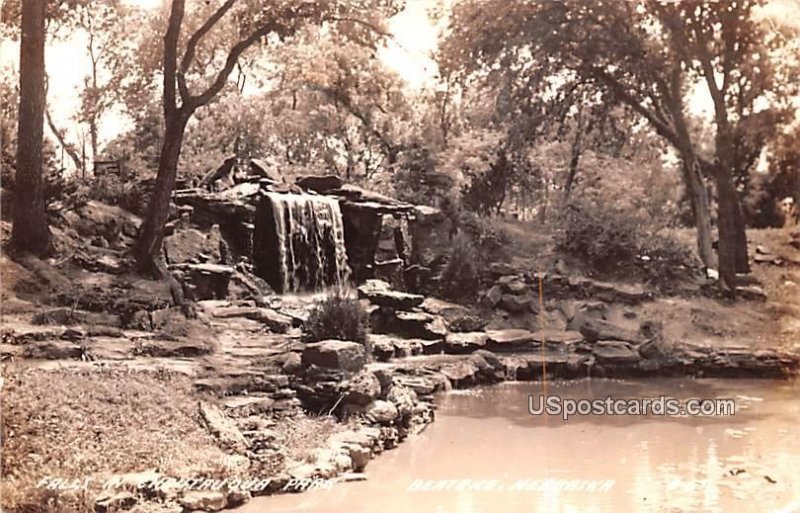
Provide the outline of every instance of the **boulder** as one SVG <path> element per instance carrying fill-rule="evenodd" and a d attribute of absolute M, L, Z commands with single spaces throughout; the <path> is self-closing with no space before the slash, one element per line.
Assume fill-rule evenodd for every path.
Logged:
<path fill-rule="evenodd" d="M 398 376 L 395 382 L 409 388 L 417 394 L 422 395 L 429 395 L 438 390 L 437 383 L 427 377 L 419 376 L 409 376 L 401 375 L 403 376 Z"/>
<path fill-rule="evenodd" d="M 302 363 L 304 367 L 315 365 L 320 367 L 339 370 L 349 372 L 357 372 L 362 369 L 366 361 L 366 353 L 363 345 L 353 342 L 334 340 L 328 340 L 315 343 L 309 344 L 302 354 Z"/>
<path fill-rule="evenodd" d="M 361 371 L 348 381 L 345 386 L 346 394 L 343 400 L 347 403 L 362 405 L 366 406 L 376 399 L 377 399 L 381 392 L 381 385 L 377 377 L 371 372 L 365 371 Z"/>
<path fill-rule="evenodd" d="M 596 342 L 592 349 L 593 354 L 597 362 L 601 364 L 610 364 L 614 365 L 627 364 L 633 364 L 638 362 L 642 358 L 639 354 L 629 343 L 619 340 L 605 340 Z"/>
<path fill-rule="evenodd" d="M 528 294 L 527 295 L 503 294 L 498 304 L 500 308 L 512 313 L 519 313 L 533 311 L 537 310 L 536 298 L 532 295 Z"/>
<path fill-rule="evenodd" d="M 364 414 L 370 419 L 378 424 L 387 425 L 393 423 L 398 418 L 399 414 L 397 406 L 392 402 L 384 400 L 375 400 L 368 405 L 364 410 Z"/>
<path fill-rule="evenodd" d="M 478 368 L 478 374 L 482 382 L 498 382 L 503 380 L 505 376 L 505 364 L 497 355 L 489 351 L 483 350 L 478 350 L 470 356 L 469 361 Z"/>
<path fill-rule="evenodd" d="M 376 360 L 383 362 L 387 361 L 394 357 L 395 357 L 395 346 L 392 338 L 384 335 L 371 335 L 369 337 L 372 349 L 372 353 Z"/>
<path fill-rule="evenodd" d="M 384 333 L 391 333 L 402 337 L 429 340 L 439 340 L 444 338 L 447 333 L 447 328 L 445 322 L 441 317 L 422 312 L 410 312 L 404 311 L 388 312 L 382 309 L 376 313 L 375 322 L 372 323 L 375 330 Z"/>
<path fill-rule="evenodd" d="M 191 228 L 177 230 L 172 234 L 164 238 L 163 244 L 163 248 L 168 264 L 173 264 L 197 262 L 201 261 L 200 255 L 208 254 L 210 248 L 207 242 L 207 236 L 199 230 Z"/>
<path fill-rule="evenodd" d="M 501 300 L 503 296 L 503 290 L 501 286 L 495 285 L 488 290 L 483 297 L 482 302 L 486 307 L 492 308 L 496 307 Z"/>
<path fill-rule="evenodd" d="M 261 177 L 269 182 L 277 183 L 283 181 L 283 178 L 276 165 L 267 162 L 261 159 L 254 159 L 256 158 L 250 160 L 250 172 Z"/>
<path fill-rule="evenodd" d="M 477 383 L 477 376 L 480 370 L 474 362 L 470 361 L 461 361 L 443 366 L 440 370 L 441 374 L 445 376 L 454 388 L 463 388 L 471 386 Z"/>
<path fill-rule="evenodd" d="M 588 342 L 595 342 L 599 340 L 618 340 L 636 343 L 642 342 L 641 336 L 637 333 L 631 330 L 626 329 L 606 320 L 596 318 L 579 312 L 567 325 L 570 330 L 578 331 L 585 337 Z"/>
<path fill-rule="evenodd" d="M 445 352 L 451 354 L 462 354 L 471 353 L 480 349 L 485 349 L 488 342 L 488 335 L 484 332 L 469 332 L 467 333 L 450 333 L 446 335 L 444 345 Z"/>
<path fill-rule="evenodd" d="M 653 338 L 638 346 L 637 349 L 642 358 L 652 360 L 658 360 L 663 359 L 669 356 L 669 350 L 659 338 Z"/>
<path fill-rule="evenodd" d="M 578 353 L 571 353 L 567 355 L 567 377 L 587 377 L 591 368 L 595 361 L 591 355 Z"/>
<path fill-rule="evenodd" d="M 425 340 L 397 338 L 393 340 L 395 357 L 400 358 L 419 355 L 423 353 L 424 344 Z"/>
<path fill-rule="evenodd" d="M 293 352 L 289 352 L 284 358 L 281 364 L 281 370 L 286 374 L 292 375 L 298 373 L 302 368 L 302 359 L 300 354 Z"/>
<path fill-rule="evenodd" d="M 530 290 L 528 286 L 525 282 L 520 279 L 514 279 L 503 286 L 506 292 L 516 295 L 522 295 L 527 294 Z"/>
<path fill-rule="evenodd" d="M 451 331 L 458 332 L 470 332 L 483 330 L 489 322 L 489 320 L 476 315 L 465 315 L 447 319 L 448 326 Z"/>
<path fill-rule="evenodd" d="M 193 511 L 198 511 L 215 512 L 224 509 L 227 505 L 227 497 L 224 492 L 216 490 L 190 490 L 183 495 L 179 502 L 186 510 Z"/>
<path fill-rule="evenodd" d="M 561 304 L 560 309 L 566 318 L 568 322 L 573 320 L 578 314 L 601 319 L 607 319 L 608 315 L 608 306 L 606 303 L 599 301 L 566 301 Z"/>
<path fill-rule="evenodd" d="M 180 264 L 174 267 L 179 270 L 184 274 L 187 285 L 195 300 L 218 299 L 225 299 L 228 295 L 228 288 L 234 269 L 228 266 L 208 263 L 202 263 L 200 264 Z"/>

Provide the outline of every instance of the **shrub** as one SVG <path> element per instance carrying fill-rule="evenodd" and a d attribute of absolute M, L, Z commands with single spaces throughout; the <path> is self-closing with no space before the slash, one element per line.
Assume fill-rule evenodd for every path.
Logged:
<path fill-rule="evenodd" d="M 557 242 L 558 249 L 581 260 L 592 271 L 602 274 L 641 277 L 658 285 L 666 285 L 675 280 L 686 268 L 697 265 L 692 248 L 684 242 L 646 218 L 591 202 L 577 201 L 570 204 L 564 220 L 564 229 Z"/>
<path fill-rule="evenodd" d="M 460 219 L 460 224 L 464 232 L 469 235 L 479 255 L 486 261 L 501 261 L 506 259 L 508 255 L 506 249 L 510 241 L 507 233 L 500 228 L 498 228 L 491 218 L 486 218 L 470 213 L 463 213 Z"/>
<path fill-rule="evenodd" d="M 368 319 L 365 311 L 358 300 L 348 295 L 344 289 L 336 288 L 314 306 L 305 324 L 303 339 L 308 342 L 314 342 L 331 339 L 344 340 L 367 344 Z"/>
<path fill-rule="evenodd" d="M 447 260 L 440 274 L 439 281 L 440 294 L 447 299 L 459 302 L 467 302 L 473 300 L 477 295 L 480 285 L 480 274 L 479 270 L 480 258 L 470 237 L 464 234 L 460 234 L 453 239 L 451 250 L 447 256 Z"/>

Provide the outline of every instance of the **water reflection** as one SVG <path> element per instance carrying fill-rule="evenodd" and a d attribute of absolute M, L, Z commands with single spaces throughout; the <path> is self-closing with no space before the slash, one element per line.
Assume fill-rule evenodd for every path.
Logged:
<path fill-rule="evenodd" d="M 452 393 L 441 398 L 437 421 L 424 434 L 371 462 L 367 469 L 369 480 L 298 495 L 256 499 L 240 512 L 439 512 L 443 513 L 520 512 L 711 512 L 800 511 L 800 437 L 796 436 L 800 415 L 797 383 L 758 381 L 702 380 L 651 380 L 647 382 L 590 380 L 548 385 L 548 393 L 572 398 L 637 397 L 735 397 L 740 407 L 734 417 L 685 417 L 575 416 L 566 421 L 553 417 L 528 415 L 527 395 L 542 393 L 537 384 L 509 384 L 471 392 Z M 500 480 L 505 491 L 409 491 L 415 480 L 458 480 Z M 564 482 L 613 480 L 613 486 L 604 493 L 520 485 L 555 479 Z"/>

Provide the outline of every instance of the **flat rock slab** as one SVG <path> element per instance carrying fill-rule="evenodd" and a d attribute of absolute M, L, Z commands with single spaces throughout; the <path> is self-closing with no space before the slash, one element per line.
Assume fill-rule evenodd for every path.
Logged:
<path fill-rule="evenodd" d="M 469 315 L 471 311 L 467 307 L 432 297 L 426 297 L 420 306 L 422 310 L 428 313 L 436 315 L 440 315 L 448 319 L 452 317 L 459 317 Z"/>
<path fill-rule="evenodd" d="M 568 283 L 571 288 L 576 289 L 586 297 L 597 297 L 605 301 L 613 302 L 617 301 L 629 303 L 636 303 L 647 299 L 647 292 L 644 287 L 638 284 L 625 284 L 600 281 L 585 277 L 573 276 L 568 279 Z"/>
<path fill-rule="evenodd" d="M 227 319 L 239 317 L 255 321 L 264 324 L 274 333 L 286 333 L 293 325 L 293 318 L 268 308 L 231 306 L 218 307 L 211 310 L 213 316 L 217 318 Z"/>
<path fill-rule="evenodd" d="M 477 381 L 479 370 L 478 366 L 473 362 L 464 360 L 455 363 L 443 365 L 438 371 L 449 380 L 453 388 L 462 388 L 474 385 Z"/>
<path fill-rule="evenodd" d="M 373 354 L 378 361 L 387 361 L 392 358 L 401 358 L 426 354 L 432 354 L 440 352 L 444 346 L 440 340 L 430 340 L 410 338 L 403 338 L 391 335 L 379 334 L 369 334 L 369 340 L 372 346 Z"/>
<path fill-rule="evenodd" d="M 26 344 L 22 353 L 26 358 L 56 360 L 69 359 L 79 359 L 83 353 L 81 346 L 69 341 L 55 340 L 49 341 L 39 341 Z"/>
<path fill-rule="evenodd" d="M 240 451 L 246 448 L 248 444 L 246 439 L 233 422 L 224 415 L 218 406 L 209 402 L 201 401 L 199 406 L 201 415 L 209 429 L 220 441 L 226 447 L 235 451 Z"/>
<path fill-rule="evenodd" d="M 567 347 L 584 342 L 586 338 L 578 331 L 541 330 L 532 333 L 532 337 L 533 341 L 540 344 L 544 341 L 546 345 L 551 345 L 559 347 Z"/>
<path fill-rule="evenodd" d="M 447 333 L 447 329 L 443 318 L 422 312 L 415 312 L 397 311 L 392 328 L 396 334 L 406 337 L 430 340 L 443 339 Z"/>
<path fill-rule="evenodd" d="M 392 308 L 400 310 L 410 310 L 422 304 L 426 297 L 421 295 L 389 290 L 388 291 L 372 290 L 364 293 L 364 297 L 374 304 L 379 306 Z"/>
<path fill-rule="evenodd" d="M 467 354 L 481 349 L 485 349 L 489 341 L 488 333 L 482 332 L 469 332 L 465 333 L 450 333 L 445 337 L 444 348 L 445 352 L 451 354 Z"/>
<path fill-rule="evenodd" d="M 213 342 L 202 340 L 176 340 L 145 339 L 138 341 L 136 346 L 132 349 L 133 354 L 137 356 L 147 356 L 169 358 L 177 358 L 184 357 L 189 358 L 196 357 L 212 353 L 215 348 Z"/>
<path fill-rule="evenodd" d="M 636 364 L 641 358 L 638 352 L 628 343 L 624 341 L 615 341 L 599 341 L 593 346 L 592 351 L 598 363 L 603 364 Z"/>
<path fill-rule="evenodd" d="M 250 414 L 267 412 L 271 410 L 275 402 L 272 398 L 265 396 L 256 396 L 247 395 L 243 396 L 232 396 L 226 397 L 221 400 L 223 406 L 225 410 L 233 414 L 241 414 L 246 413 Z"/>
<path fill-rule="evenodd" d="M 490 348 L 501 350 L 510 350 L 531 344 L 535 340 L 534 335 L 531 331 L 520 329 L 503 329 L 501 330 L 487 330 L 486 333 Z"/>

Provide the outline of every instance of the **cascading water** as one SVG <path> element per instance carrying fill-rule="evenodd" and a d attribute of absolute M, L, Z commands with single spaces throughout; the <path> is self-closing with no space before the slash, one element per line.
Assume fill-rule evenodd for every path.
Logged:
<path fill-rule="evenodd" d="M 343 218 L 338 201 L 330 197 L 300 194 L 266 193 L 271 207 L 278 248 L 278 263 L 280 284 L 283 292 L 290 292 L 304 290 L 316 290 L 328 285 L 342 284 L 346 281 L 349 271 L 345 246 Z"/>

